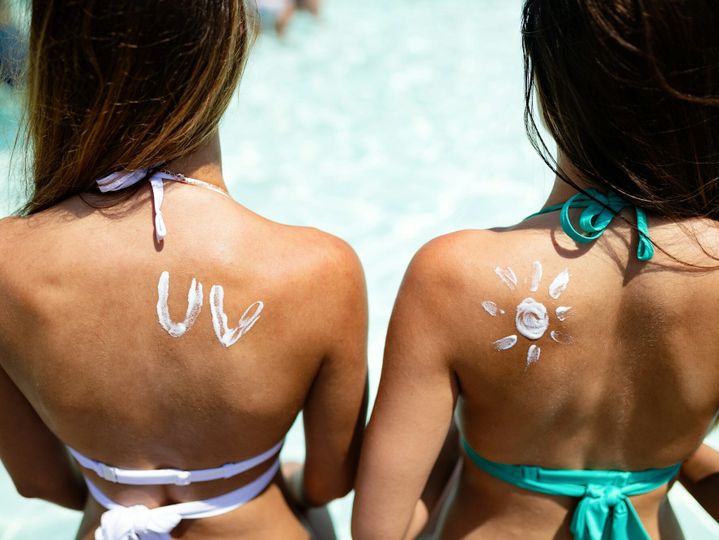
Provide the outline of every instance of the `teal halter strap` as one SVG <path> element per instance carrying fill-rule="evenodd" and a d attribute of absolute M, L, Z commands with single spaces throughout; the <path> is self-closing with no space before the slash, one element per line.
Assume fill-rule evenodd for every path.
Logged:
<path fill-rule="evenodd" d="M 585 244 L 597 240 L 604 232 L 616 215 L 626 208 L 634 208 L 637 216 L 637 228 L 639 232 L 639 242 L 637 250 L 637 258 L 641 261 L 647 261 L 653 258 L 654 252 L 654 247 L 649 237 L 647 214 L 642 208 L 634 206 L 615 193 L 610 192 L 606 195 L 591 187 L 584 193 L 578 193 L 562 204 L 551 206 L 529 216 L 529 218 L 553 212 L 560 211 L 560 220 L 562 227 L 566 234 L 578 243 Z M 573 208 L 584 208 L 579 220 L 580 233 L 569 218 L 569 211 Z"/>
<path fill-rule="evenodd" d="M 463 438 L 462 443 L 465 451 L 475 465 L 489 474 L 508 483 L 524 489 L 549 495 L 575 497 L 581 499 L 574 513 L 570 528 L 575 540 L 650 540 L 649 536 L 642 524 L 636 511 L 628 497 L 652 491 L 670 482 L 679 472 L 680 464 L 663 469 L 652 469 L 638 472 L 546 469 L 534 466 L 509 465 L 492 462 L 482 457 Z"/>

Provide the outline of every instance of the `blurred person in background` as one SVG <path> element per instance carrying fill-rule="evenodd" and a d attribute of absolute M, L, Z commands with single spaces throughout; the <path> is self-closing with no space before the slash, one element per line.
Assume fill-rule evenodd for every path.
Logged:
<path fill-rule="evenodd" d="M 294 0 L 257 0 L 257 5 L 261 26 L 265 30 L 273 30 L 279 35 L 283 35 L 294 13 L 296 8 Z"/>
<path fill-rule="evenodd" d="M 13 19 L 9 0 L 0 0 L 0 79 L 11 86 L 16 84 L 22 73 L 26 58 L 26 44 L 24 36 L 19 30 Z"/>
<path fill-rule="evenodd" d="M 320 4 L 320 0 L 295 0 L 296 5 L 300 9 L 308 11 L 316 16 L 319 15 Z"/>
<path fill-rule="evenodd" d="M 297 10 L 305 10 L 318 17 L 320 6 L 320 0 L 257 0 L 257 6 L 262 28 L 273 30 L 279 35 L 283 35 L 292 18 Z"/>
<path fill-rule="evenodd" d="M 237 88 L 254 38 L 245 0 L 33 0 L 31 13 L 26 126 L 29 143 L 29 198 L 18 215 L 0 220 L 0 457 L 19 494 L 83 511 L 78 540 L 239 539 L 334 537 L 326 510 L 316 521 L 308 510 L 347 494 L 353 487 L 366 412 L 367 299 L 362 268 L 353 250 L 342 240 L 313 228 L 287 226 L 261 217 L 232 199 L 225 183 L 218 125 Z M 280 470 L 279 455 L 286 433 L 303 412 L 306 461 Z"/>
<path fill-rule="evenodd" d="M 715 0 L 577 0 L 569 1 L 525 0 L 523 14 L 526 125 L 531 139 L 556 176 L 547 203 L 517 225 L 487 230 L 463 230 L 434 239 L 417 252 L 405 275 L 390 322 L 379 390 L 362 451 L 353 518 L 355 540 L 397 540 L 417 536 L 432 514 L 440 516 L 436 535 L 442 539 L 605 540 L 680 540 L 684 537 L 667 494 L 678 477 L 716 519 L 719 496 L 718 453 L 702 444 L 719 416 L 719 336 L 716 313 L 719 297 L 719 11 Z M 557 145 L 558 157 L 547 148 L 536 121 L 541 119 Z"/>

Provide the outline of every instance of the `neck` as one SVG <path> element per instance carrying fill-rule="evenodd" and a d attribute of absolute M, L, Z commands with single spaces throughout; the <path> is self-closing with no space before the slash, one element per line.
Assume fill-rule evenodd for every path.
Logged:
<path fill-rule="evenodd" d="M 223 178 L 221 149 L 220 142 L 219 133 L 215 132 L 213 136 L 204 144 L 192 153 L 188 155 L 168 163 L 165 168 L 171 172 L 181 174 L 186 177 L 201 180 L 227 191 L 227 188 Z"/>
<path fill-rule="evenodd" d="M 546 207 L 566 202 L 569 198 L 578 193 L 577 189 L 570 185 L 558 175 L 555 178 L 553 186 L 549 196 L 544 205 Z M 584 180 L 579 172 L 560 150 L 557 162 L 560 170 L 579 187 L 585 189 L 590 187 L 588 183 Z"/>

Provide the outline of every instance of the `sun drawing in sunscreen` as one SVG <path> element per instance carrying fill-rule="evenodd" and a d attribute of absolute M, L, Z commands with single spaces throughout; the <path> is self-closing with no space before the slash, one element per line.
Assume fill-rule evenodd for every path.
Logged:
<path fill-rule="evenodd" d="M 548 309 L 545 305 L 531 297 L 526 297 L 517 306 L 515 318 L 515 324 L 517 332 L 530 341 L 539 341 L 547 334 L 550 324 L 550 317 Z M 557 301 L 568 287 L 570 279 L 569 271 L 565 269 L 553 279 L 548 289 L 549 296 Z M 511 290 L 515 290 L 519 281 L 511 268 L 495 267 L 495 272 L 501 281 Z M 540 262 L 535 261 L 532 265 L 530 292 L 538 292 L 543 275 L 543 270 Z M 513 334 L 492 342 L 498 352 L 511 349 L 518 343 L 519 337 Z M 553 329 L 549 334 L 550 339 L 559 344 L 570 344 L 574 342 L 573 337 L 563 332 Z M 528 348 L 527 355 L 527 367 L 539 361 L 541 354 L 541 348 L 533 342 Z M 504 315 L 505 311 L 492 301 L 484 301 L 480 304 L 488 314 L 493 317 Z M 555 309 L 555 315 L 558 321 L 563 322 L 569 317 L 572 308 L 568 306 L 560 306 Z"/>

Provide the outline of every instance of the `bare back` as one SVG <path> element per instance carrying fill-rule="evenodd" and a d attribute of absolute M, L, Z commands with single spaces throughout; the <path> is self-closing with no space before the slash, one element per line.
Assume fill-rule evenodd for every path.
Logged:
<path fill-rule="evenodd" d="M 638 262 L 626 240 L 636 233 L 618 222 L 601 242 L 578 251 L 557 227 L 550 236 L 545 231 L 558 221 L 556 214 L 538 218 L 511 230 L 464 235 L 456 240 L 478 256 L 463 252 L 466 287 L 454 321 L 462 334 L 455 367 L 462 390 L 461 416 L 467 433 L 487 457 L 513 463 L 538 463 L 555 468 L 639 470 L 678 463 L 697 447 L 718 411 L 719 339 L 711 330 L 719 273 L 692 271 L 659 252 L 649 263 Z M 698 248 L 673 225 L 651 227 L 652 239 L 684 260 L 696 261 Z M 521 302 L 533 298 L 547 309 L 549 326 L 539 339 L 527 339 L 517 318 Z M 497 273 L 511 268 L 519 279 L 516 286 L 509 287 Z M 503 351 L 497 341 L 507 335 L 518 335 L 517 345 Z M 504 312 L 492 317 L 481 304 L 493 300 Z M 543 267 L 536 291 L 531 291 L 535 261 Z M 536 359 L 528 351 L 533 344 L 538 352 Z M 719 246 L 704 245 L 711 250 Z"/>
<path fill-rule="evenodd" d="M 409 512 L 405 502 L 418 495 L 449 426 L 456 403 L 458 425 L 471 446 L 486 459 L 505 464 L 538 465 L 547 468 L 637 471 L 670 466 L 685 460 L 701 443 L 719 409 L 719 338 L 712 329 L 719 277 L 717 271 L 696 271 L 676 262 L 658 250 L 653 260 L 644 264 L 636 259 L 636 232 L 617 219 L 599 241 L 579 248 L 561 229 L 557 214 L 548 214 L 508 229 L 492 231 L 464 231 L 437 239 L 426 246 L 413 261 L 399 295 L 389 334 L 383 382 L 368 433 L 368 459 L 379 460 L 383 448 L 413 447 L 407 423 L 425 435 L 417 457 L 408 466 L 420 471 L 401 499 L 404 516 Z M 465 458 L 461 478 L 445 513 L 442 538 L 571 538 L 568 525 L 578 500 L 529 492 L 491 477 Z M 681 538 L 681 533 L 665 501 L 666 487 L 631 499 L 652 538 Z M 650 220 L 651 239 L 681 260 L 702 265 L 715 264 L 680 226 Z M 718 253 L 714 223 L 686 222 L 709 253 Z M 391 424 L 400 431 L 396 439 L 379 444 L 376 438 L 387 434 Z M 361 474 L 359 491 L 368 479 Z M 420 395 L 423 405 L 408 396 Z"/>
<path fill-rule="evenodd" d="M 32 218 L 8 220 L 2 223 L 0 293 L 5 308 L 0 315 L 0 361 L 9 377 L 56 438 L 93 458 L 120 467 L 143 469 L 163 468 L 196 469 L 215 467 L 259 454 L 281 441 L 300 411 L 305 408 L 308 454 L 305 482 L 309 497 L 321 500 L 339 481 L 350 485 L 357 456 L 357 431 L 363 422 L 362 404 L 366 371 L 366 304 L 362 272 L 356 257 L 344 243 L 319 231 L 278 225 L 253 214 L 231 200 L 194 186 L 168 186 L 163 210 L 168 231 L 163 247 L 154 243 L 149 189 L 105 211 L 90 208 L 77 197 Z M 182 525 L 188 539 L 211 534 L 232 538 L 263 531 L 266 537 L 301 537 L 307 535 L 287 507 L 276 485 L 232 514 Z M 216 496 L 246 483 L 268 467 L 263 466 L 234 478 L 183 487 L 128 489 L 93 478 L 108 496 L 121 504 L 161 505 Z M 158 283 L 164 271 L 169 277 L 168 309 L 173 322 L 184 319 L 192 280 L 202 285 L 204 303 L 196 320 L 182 337 L 172 337 L 158 320 Z M 222 344 L 213 327 L 211 287 L 222 286 L 228 327 L 236 327 L 248 307 L 259 301 L 265 306 L 258 321 L 238 340 Z M 82 535 L 90 536 L 100 514 L 96 503 L 89 501 Z"/>

